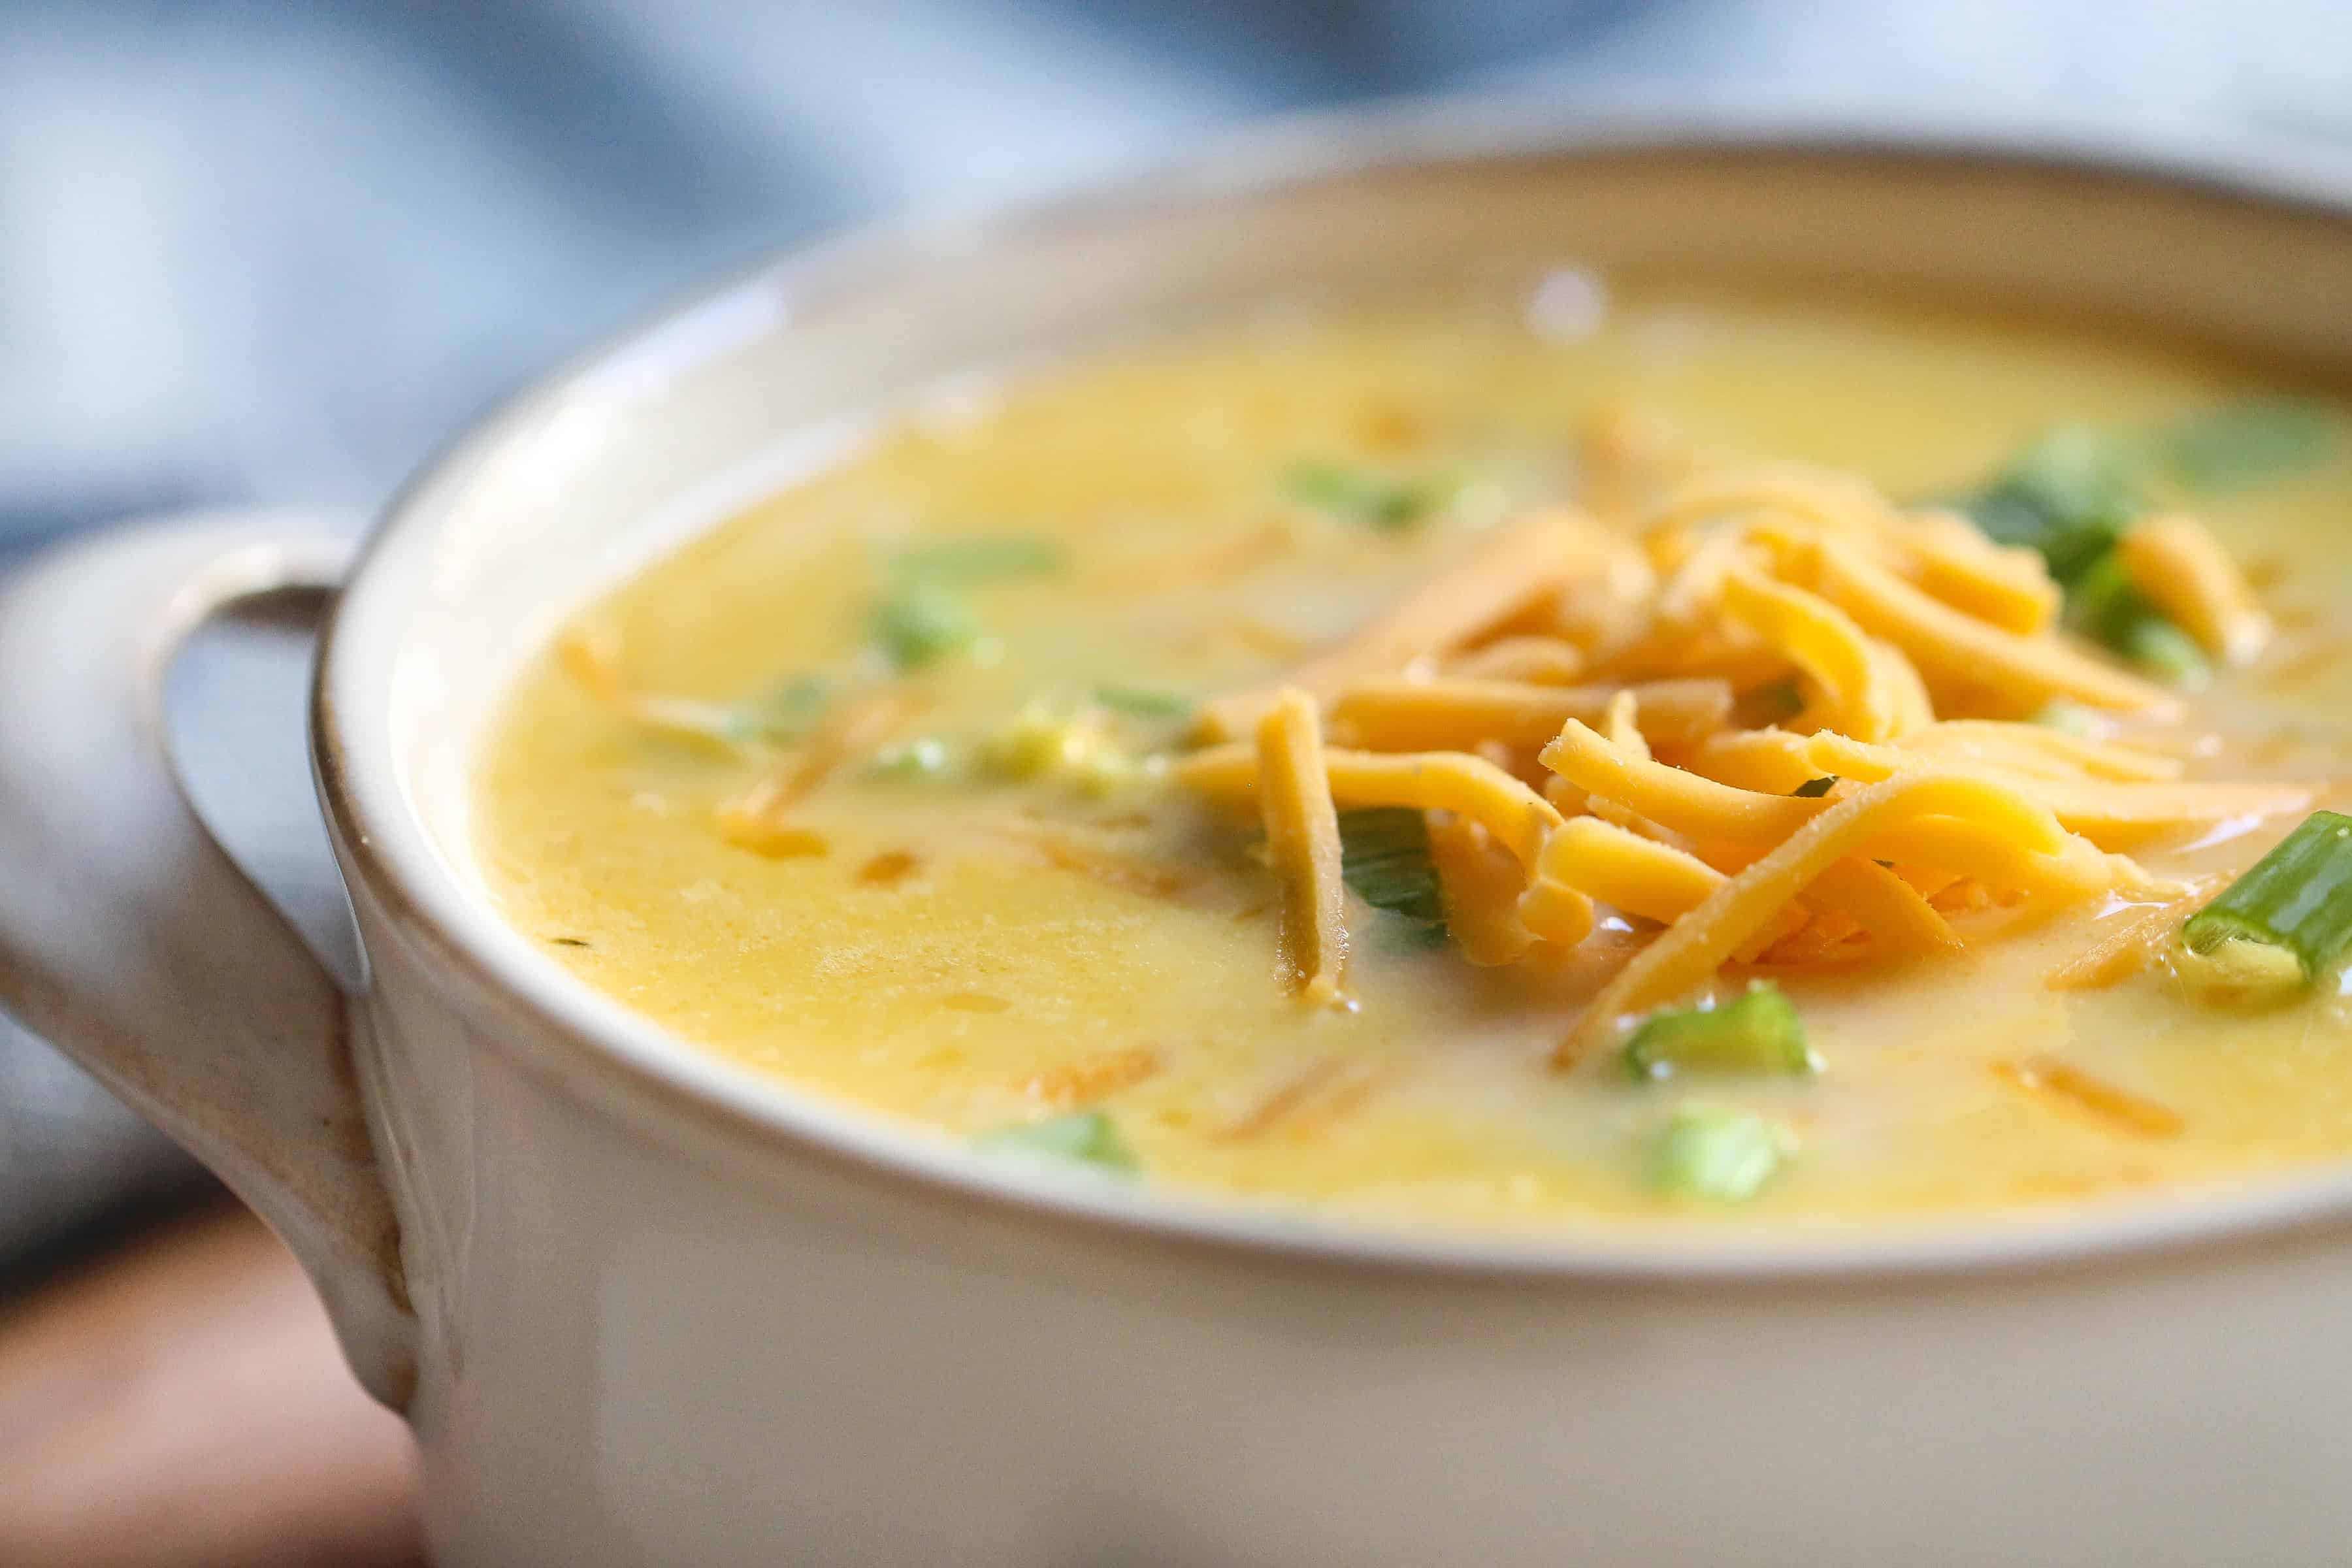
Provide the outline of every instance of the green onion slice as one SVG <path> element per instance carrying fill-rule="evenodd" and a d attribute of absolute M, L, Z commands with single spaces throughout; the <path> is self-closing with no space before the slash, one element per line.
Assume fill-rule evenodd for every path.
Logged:
<path fill-rule="evenodd" d="M 2200 688 L 2211 679 L 2211 665 L 2201 647 L 2183 628 L 2158 614 L 2133 624 L 2118 649 L 2132 662 L 2169 685 L 2190 689 Z"/>
<path fill-rule="evenodd" d="M 1295 500 L 1391 533 L 1408 530 L 1453 503 L 1462 487 L 1455 479 L 1426 476 L 1402 479 L 1328 460 L 1303 459 L 1291 465 L 1283 476 L 1282 489 Z"/>
<path fill-rule="evenodd" d="M 1059 542 L 1046 538 L 1013 535 L 944 541 L 907 550 L 894 563 L 903 579 L 936 584 L 965 584 L 1053 574 L 1064 568 L 1066 554 Z"/>
<path fill-rule="evenodd" d="M 941 776 L 954 766 L 954 757 L 946 742 L 937 736 L 923 735 L 887 743 L 877 750 L 866 770 L 872 777 L 902 780 Z"/>
<path fill-rule="evenodd" d="M 1442 927 L 1444 914 L 1438 876 L 1430 848 L 1425 819 L 1419 809 L 1382 807 L 1339 812 L 1338 821 L 1341 839 L 1343 880 L 1366 903 L 1430 926 Z"/>
<path fill-rule="evenodd" d="M 2075 630 L 2175 685 L 2197 685 L 2210 676 L 2210 667 L 2200 647 L 2134 585 L 2118 552 L 2110 551 L 2084 570 L 2067 593 L 2066 620 Z"/>
<path fill-rule="evenodd" d="M 2030 722 L 2084 739 L 2102 739 L 2111 731 L 2111 721 L 2100 711 L 2063 698 L 2052 700 L 2030 717 Z"/>
<path fill-rule="evenodd" d="M 903 552 L 892 563 L 896 584 L 874 607 L 874 633 L 895 665 L 902 670 L 924 667 L 976 641 L 982 627 L 973 611 L 957 591 L 960 586 L 1057 572 L 1065 562 L 1063 548 L 1053 540 L 1021 536 L 943 541 Z"/>
<path fill-rule="evenodd" d="M 1116 683 L 1102 683 L 1093 688 L 1093 697 L 1101 706 L 1136 717 L 1171 719 L 1186 717 L 1192 713 L 1195 705 L 1192 697 L 1150 688 Z"/>
<path fill-rule="evenodd" d="M 1138 1168 L 1137 1158 L 1109 1115 L 1099 1110 L 1087 1110 L 994 1131 L 975 1140 L 974 1148 L 992 1153 L 1086 1163 L 1114 1173 L 1130 1173 Z"/>
<path fill-rule="evenodd" d="M 2032 443 L 1999 479 L 1958 503 L 1987 534 L 2000 543 L 2030 546 L 2042 552 L 2054 578 L 2068 587 L 2111 552 L 2126 527 L 2140 514 L 2146 504 L 2135 478 L 2139 463 L 2128 446 L 2091 430 L 2071 427 L 2051 431 Z"/>
<path fill-rule="evenodd" d="M 2229 941 L 2252 942 L 2284 949 L 2296 956 L 2306 984 L 2334 965 L 2352 945 L 2352 816 L 2326 810 L 2315 812 L 2240 878 L 2185 923 L 2181 936 L 2191 952 L 2208 955 Z"/>
<path fill-rule="evenodd" d="M 2226 490 L 2277 479 L 2315 463 L 2326 455 L 2335 433 L 2326 411 L 2317 404 L 2286 395 L 2242 399 L 2184 421 L 2158 437 L 2159 451 L 2168 468 L 2184 484 L 2201 492 Z"/>
<path fill-rule="evenodd" d="M 1826 796 L 1839 781 L 1836 775 L 1825 775 L 1809 780 L 1791 792 L 1792 796 L 1805 798 L 1819 798 Z"/>
<path fill-rule="evenodd" d="M 1705 1108 L 1688 1108 L 1675 1113 L 1660 1135 L 1652 1154 L 1650 1180 L 1654 1189 L 1675 1195 L 1735 1203 L 1752 1197 L 1772 1176 L 1797 1147 L 1793 1134 L 1780 1124 L 1758 1115 Z"/>
<path fill-rule="evenodd" d="M 1662 1010 L 1644 1020 L 1627 1041 L 1621 1057 L 1630 1074 L 1643 1079 L 1664 1079 L 1685 1072 L 1811 1074 L 1820 1066 L 1807 1044 L 1802 1021 L 1792 1003 L 1770 982 L 1756 982 L 1739 998 L 1709 1009 L 1691 1008 Z"/>
<path fill-rule="evenodd" d="M 1995 542 L 2037 549 L 2066 595 L 2067 621 L 2074 630 L 2174 685 L 2199 686 L 2210 677 L 2210 665 L 2199 646 L 2132 585 L 2116 550 L 2126 531 L 2150 506 L 2149 486 L 2161 489 L 2166 478 L 2197 489 L 2221 489 L 2278 477 L 2323 456 L 2334 431 L 2326 410 L 2294 398 L 2270 397 L 2231 403 L 2162 430 L 2116 436 L 2081 427 L 2054 428 L 2031 443 L 2001 475 L 1953 502 Z"/>
<path fill-rule="evenodd" d="M 1767 728 L 1795 717 L 1805 709 L 1804 696 L 1799 683 L 1793 679 L 1782 679 L 1754 688 L 1738 695 L 1732 718 L 1742 728 Z"/>
<path fill-rule="evenodd" d="M 728 713 L 729 738 L 783 744 L 802 740 L 815 725 L 834 696 L 832 683 L 823 675 L 804 673 L 789 678 L 763 694 L 735 706 Z"/>
<path fill-rule="evenodd" d="M 875 633 L 894 663 L 902 669 L 918 668 L 968 646 L 979 637 L 979 623 L 968 605 L 952 593 L 935 585 L 917 584 L 905 587 L 882 600 L 875 611 Z"/>
<path fill-rule="evenodd" d="M 2310 988 L 2298 956 L 2288 949 L 2254 941 L 2230 939 L 2222 941 L 2208 954 L 2184 945 L 2171 954 L 2171 970 L 2194 997 L 2210 1005 L 2242 1010 L 2258 1010 L 2288 1003 L 2305 994 Z"/>
<path fill-rule="evenodd" d="M 2293 396 L 2262 396 L 2233 401 L 2154 432 L 2117 435 L 2075 426 L 2054 428 L 2032 442 L 2000 477 L 1956 503 L 1998 542 L 2030 545 L 2044 553 L 2055 579 L 2068 587 L 2108 553 L 2124 531 L 2147 506 L 2147 481 L 2167 478 L 2200 492 L 2223 490 L 2279 479 L 2325 457 L 2336 435 L 2334 422 L 2322 405 Z"/>

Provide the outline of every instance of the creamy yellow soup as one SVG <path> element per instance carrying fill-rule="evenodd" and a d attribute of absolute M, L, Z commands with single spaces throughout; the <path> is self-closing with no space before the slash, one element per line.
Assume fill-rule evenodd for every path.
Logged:
<path fill-rule="evenodd" d="M 567 656 L 553 648 L 523 671 L 479 765 L 478 847 L 504 916 L 585 982 L 731 1063 L 1009 1153 L 1027 1128 L 1079 1178 L 1131 1181 L 1384 1221 L 1531 1228 L 1666 1215 L 1750 1224 L 1935 1217 L 2259 1175 L 2352 1151 L 2352 1017 L 2332 969 L 2296 994 L 2231 1003 L 2189 988 L 2158 943 L 2111 983 L 2053 988 L 2052 973 L 2182 892 L 2118 887 L 1914 961 L 1725 965 L 1694 1000 L 1730 1001 L 1761 973 L 1792 1004 L 1816 1071 L 1626 1072 L 1617 1040 L 1564 1068 L 1554 1058 L 1591 999 L 1660 929 L 1600 906 L 1593 937 L 1482 968 L 1435 922 L 1349 900 L 1344 1005 L 1304 1004 L 1286 970 L 1284 897 L 1255 813 L 1182 786 L 1202 700 L 1277 679 L 1539 506 L 1582 503 L 1627 531 L 1678 472 L 1791 459 L 1852 472 L 1906 501 L 1977 492 L 2053 426 L 2096 432 L 2141 462 L 2165 432 L 2206 430 L 2223 449 L 2147 476 L 2150 505 L 2193 512 L 2238 562 L 2276 628 L 2258 659 L 2185 679 L 2178 719 L 2117 726 L 2197 777 L 2310 781 L 2310 806 L 2342 805 L 2352 662 L 2341 657 L 2352 427 L 2327 389 L 2294 388 L 2285 439 L 2222 413 L 2281 390 L 2249 370 L 2137 337 L 1875 304 L 1683 296 L 1619 300 L 1597 323 L 1504 299 L 1292 311 L 992 383 L 962 380 L 890 420 L 859 453 L 729 520 L 582 613 Z M 2150 883 L 2226 882 L 2304 817 L 2302 809 L 2161 833 L 2127 849 Z M 1688 1115 L 1740 1116 L 1772 1131 L 1768 1167 L 1714 1193 L 1661 1177 L 1662 1141 Z M 1769 670 L 1739 690 L 1739 724 L 1792 722 Z"/>

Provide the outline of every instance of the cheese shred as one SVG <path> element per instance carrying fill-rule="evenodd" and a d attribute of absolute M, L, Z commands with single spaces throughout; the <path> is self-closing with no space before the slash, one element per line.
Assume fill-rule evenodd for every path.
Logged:
<path fill-rule="evenodd" d="M 1282 885 L 1282 963 L 1293 991 L 1310 1005 L 1331 1005 L 1342 1001 L 1348 952 L 1341 843 L 1315 701 L 1303 691 L 1289 688 L 1279 692 L 1258 725 L 1255 745 L 1260 802 L 1270 861 Z"/>
<path fill-rule="evenodd" d="M 2133 585 L 2210 653 L 2229 664 L 2243 666 L 2258 658 L 2271 640 L 2272 623 L 2240 569 L 2208 531 L 2192 518 L 2168 514 L 2137 523 L 2119 545 L 2122 562 Z"/>

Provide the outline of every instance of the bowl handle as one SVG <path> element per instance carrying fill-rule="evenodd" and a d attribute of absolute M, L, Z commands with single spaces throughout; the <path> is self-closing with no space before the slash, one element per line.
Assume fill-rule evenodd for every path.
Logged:
<path fill-rule="evenodd" d="M 416 1326 L 400 1269 L 398 1223 L 374 1156 L 351 1058 L 349 1002 L 315 954 L 196 818 L 166 752 L 162 679 L 175 647 L 204 620 L 237 601 L 278 590 L 333 587 L 349 557 L 350 528 L 306 514 L 239 512 L 185 516 L 137 524 L 47 552 L 0 584 L 0 1002 L 190 1150 L 279 1234 L 319 1288 L 359 1380 L 397 1409 L 414 1390 Z"/>

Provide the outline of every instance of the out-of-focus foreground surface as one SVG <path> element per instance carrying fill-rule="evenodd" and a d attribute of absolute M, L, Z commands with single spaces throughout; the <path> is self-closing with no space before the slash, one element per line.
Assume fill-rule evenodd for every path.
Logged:
<path fill-rule="evenodd" d="M 305 1279 L 260 1224 L 232 1206 L 218 1205 L 16 1302 L 0 1315 L 0 1563 L 79 1568 L 177 1568 L 193 1563 L 254 1568 L 373 1568 L 417 1560 L 413 1451 L 399 1419 L 371 1402 L 350 1380 Z"/>

